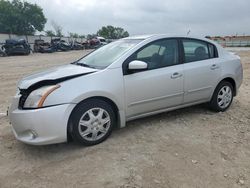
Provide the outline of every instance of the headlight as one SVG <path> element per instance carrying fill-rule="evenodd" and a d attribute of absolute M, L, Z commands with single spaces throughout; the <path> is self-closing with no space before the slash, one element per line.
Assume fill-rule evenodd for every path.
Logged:
<path fill-rule="evenodd" d="M 24 104 L 24 108 L 38 108 L 43 107 L 43 104 L 46 99 L 48 96 L 50 94 L 55 90 L 59 88 L 61 86 L 59 85 L 54 85 L 50 86 L 45 86 L 35 90 L 30 93 Z"/>

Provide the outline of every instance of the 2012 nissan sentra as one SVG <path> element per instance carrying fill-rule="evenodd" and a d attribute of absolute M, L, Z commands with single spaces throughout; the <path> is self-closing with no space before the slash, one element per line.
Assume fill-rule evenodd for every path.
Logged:
<path fill-rule="evenodd" d="M 227 110 L 237 94 L 243 78 L 243 71 L 239 56 L 229 52 L 213 41 L 204 38 L 195 38 L 184 36 L 173 36 L 158 34 L 156 35 L 147 35 L 124 38 L 111 43 L 96 50 L 73 63 L 59 67 L 23 78 L 18 84 L 18 89 L 9 111 L 10 121 L 12 125 L 14 134 L 17 139 L 27 144 L 40 145 L 65 142 L 71 137 L 78 142 L 85 145 L 93 145 L 101 142 L 108 138 L 115 127 L 124 127 L 127 121 L 163 112 L 203 103 L 208 103 L 211 109 L 217 112 Z"/>

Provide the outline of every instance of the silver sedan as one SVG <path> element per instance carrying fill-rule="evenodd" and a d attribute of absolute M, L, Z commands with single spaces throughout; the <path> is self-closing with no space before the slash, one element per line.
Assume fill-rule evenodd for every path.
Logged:
<path fill-rule="evenodd" d="M 107 138 L 115 127 L 124 127 L 127 121 L 163 112 L 198 104 L 203 103 L 208 103 L 211 109 L 217 112 L 228 110 L 242 82 L 243 74 L 241 62 L 238 56 L 228 52 L 216 43 L 207 39 L 182 36 L 154 35 L 148 35 L 125 38 L 111 43 L 96 50 L 73 63 L 23 78 L 18 84 L 18 90 L 9 109 L 9 115 L 15 137 L 24 143 L 38 145 L 66 142 L 70 137 L 81 144 L 90 145 L 98 144 Z"/>

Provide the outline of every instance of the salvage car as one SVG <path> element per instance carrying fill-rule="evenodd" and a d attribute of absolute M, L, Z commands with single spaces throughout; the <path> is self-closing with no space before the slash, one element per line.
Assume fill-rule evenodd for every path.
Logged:
<path fill-rule="evenodd" d="M 14 55 L 29 55 L 31 51 L 31 49 L 29 43 L 24 39 L 8 39 L 4 42 L 6 43 L 1 47 L 4 49 L 5 54 L 9 55 L 7 56 Z"/>
<path fill-rule="evenodd" d="M 210 108 L 217 112 L 222 112 L 228 109 L 237 93 L 242 82 L 243 72 L 240 57 L 229 52 L 216 43 L 208 39 L 182 36 L 159 35 L 147 35 L 124 38 L 106 45 L 70 64 L 59 67 L 23 78 L 18 84 L 18 88 L 9 111 L 9 115 L 15 137 L 26 144 L 40 145 L 65 142 L 71 138 L 84 145 L 93 145 L 101 142 L 108 138 L 115 127 L 125 127 L 127 121 L 155 114 L 203 103 L 208 103 Z"/>
<path fill-rule="evenodd" d="M 52 53 L 56 51 L 56 47 L 55 49 L 51 44 L 51 43 L 43 41 L 45 40 L 40 39 L 36 39 L 34 42 L 33 50 L 34 52 L 47 53 Z"/>

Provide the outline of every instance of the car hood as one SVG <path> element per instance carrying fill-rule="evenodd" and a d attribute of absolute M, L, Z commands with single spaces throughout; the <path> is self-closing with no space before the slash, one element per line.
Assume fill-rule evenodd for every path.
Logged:
<path fill-rule="evenodd" d="M 47 83 L 51 82 L 55 83 L 58 79 L 58 83 L 59 82 L 69 79 L 79 76 L 91 73 L 97 71 L 97 69 L 90 68 L 77 65 L 73 64 L 68 64 L 70 65 L 66 65 L 57 67 L 38 73 L 33 74 L 29 76 L 25 77 L 21 80 L 20 80 L 18 84 L 18 88 L 23 89 L 27 89 L 31 86 L 38 83 Z"/>

